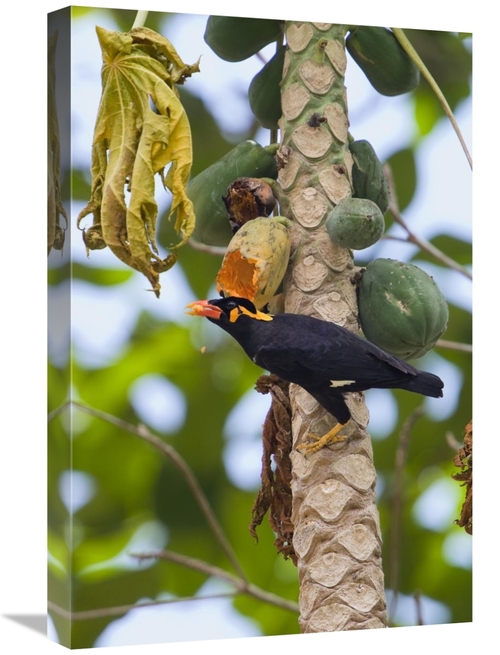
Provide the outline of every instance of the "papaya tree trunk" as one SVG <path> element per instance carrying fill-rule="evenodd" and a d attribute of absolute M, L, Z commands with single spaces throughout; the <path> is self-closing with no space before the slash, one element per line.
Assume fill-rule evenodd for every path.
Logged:
<path fill-rule="evenodd" d="M 292 252 L 284 289 L 286 311 L 314 316 L 331 321 L 358 332 L 357 303 L 353 277 L 356 271 L 351 251 L 332 245 L 325 227 L 325 221 L 332 208 L 351 194 L 352 159 L 348 147 L 348 117 L 344 78 L 346 59 L 344 43 L 345 29 L 337 24 L 286 22 L 285 31 L 288 45 L 282 81 L 282 107 L 279 181 L 282 192 L 282 213 L 292 220 Z M 297 556 L 300 587 L 300 625 L 302 633 L 386 627 L 386 606 L 381 556 L 381 535 L 375 497 L 376 478 L 370 437 L 366 430 L 368 414 L 362 393 L 348 394 L 347 401 L 353 417 L 342 433 L 348 435 L 347 440 L 306 456 L 295 448 L 309 439 L 309 434 L 324 435 L 336 422 L 306 391 L 291 384 L 293 438 L 292 467 L 294 547 Z"/>

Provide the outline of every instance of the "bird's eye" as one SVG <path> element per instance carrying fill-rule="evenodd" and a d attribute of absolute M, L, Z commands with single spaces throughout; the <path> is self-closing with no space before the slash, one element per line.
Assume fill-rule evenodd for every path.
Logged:
<path fill-rule="evenodd" d="M 229 301 L 226 306 L 228 310 L 232 310 L 237 307 L 237 304 L 233 301 Z"/>

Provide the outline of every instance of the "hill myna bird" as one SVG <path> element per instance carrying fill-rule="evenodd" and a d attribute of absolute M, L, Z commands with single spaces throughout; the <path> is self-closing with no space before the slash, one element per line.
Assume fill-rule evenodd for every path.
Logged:
<path fill-rule="evenodd" d="M 384 389 L 399 388 L 432 397 L 442 397 L 443 382 L 438 376 L 417 369 L 408 363 L 387 353 L 365 339 L 331 322 L 304 315 L 285 313 L 272 316 L 257 310 L 251 301 L 241 298 L 227 297 L 211 300 L 199 300 L 188 305 L 189 314 L 205 317 L 235 338 L 253 362 L 286 381 L 299 385 L 315 398 L 319 404 L 337 419 L 338 424 L 315 443 L 304 447 L 306 453 L 316 452 L 325 445 L 346 440 L 337 433 L 352 418 L 344 397 L 344 393 L 363 391 L 373 388 Z"/>

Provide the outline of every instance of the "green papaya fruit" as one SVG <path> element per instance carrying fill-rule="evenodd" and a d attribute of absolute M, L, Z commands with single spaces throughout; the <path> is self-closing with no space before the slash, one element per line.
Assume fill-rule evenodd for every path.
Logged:
<path fill-rule="evenodd" d="M 346 47 L 349 53 L 360 67 L 373 87 L 381 94 L 387 96 L 394 96 L 406 93 L 416 88 L 420 81 L 420 73 L 417 67 L 400 45 L 392 31 L 382 27 L 359 26 L 352 29 L 346 39 Z"/>
<path fill-rule="evenodd" d="M 353 198 L 349 197 L 340 202 L 329 214 L 326 221 L 326 229 L 332 242 L 340 246 L 356 250 L 361 250 L 369 247 L 378 241 L 381 237 L 385 229 L 384 217 L 379 207 L 373 201 L 362 198 Z"/>
<path fill-rule="evenodd" d="M 278 121 L 282 115 L 280 82 L 282 78 L 285 53 L 286 49 L 285 46 L 280 46 L 275 54 L 255 76 L 251 81 L 248 92 L 248 96 L 251 109 L 253 113 L 263 127 L 269 129 L 278 129 Z"/>
<path fill-rule="evenodd" d="M 433 278 L 417 266 L 395 260 L 379 258 L 369 263 L 363 272 L 358 288 L 358 302 L 360 323 L 366 338 L 384 350 L 404 360 L 421 357 L 433 347 L 446 329 L 449 315 L 447 302 Z"/>
<path fill-rule="evenodd" d="M 231 62 L 237 62 L 242 61 L 257 53 L 264 47 L 281 37 L 283 30 L 283 22 L 278 20 L 219 16 L 209 16 L 203 38 L 207 44 L 221 59 Z"/>
<path fill-rule="evenodd" d="M 274 156 L 279 144 L 264 147 L 252 140 L 247 140 L 237 145 L 220 159 L 193 178 L 188 185 L 187 194 L 193 204 L 196 221 L 193 237 L 197 240 L 207 245 L 226 246 L 231 239 L 232 233 L 227 210 L 223 198 L 227 193 L 228 187 L 238 177 L 263 177 L 277 179 L 277 168 Z"/>
<path fill-rule="evenodd" d="M 370 143 L 365 140 L 358 140 L 349 143 L 349 149 L 353 157 L 352 179 L 353 189 L 353 197 L 358 198 L 365 198 L 376 203 L 383 214 L 388 210 L 390 199 L 390 191 L 388 182 L 381 163 Z"/>

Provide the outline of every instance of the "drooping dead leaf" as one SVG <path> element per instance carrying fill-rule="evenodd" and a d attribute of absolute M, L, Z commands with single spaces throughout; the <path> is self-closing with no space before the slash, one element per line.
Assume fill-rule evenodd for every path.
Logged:
<path fill-rule="evenodd" d="M 48 99 L 48 125 L 47 144 L 48 148 L 47 171 L 47 235 L 48 255 L 52 248 L 62 250 L 68 222 L 66 212 L 62 204 L 60 188 L 60 145 L 56 98 L 56 86 L 55 59 L 58 34 L 57 29 L 48 39 L 47 95 Z M 65 223 L 64 228 L 61 224 L 61 215 Z"/>
<path fill-rule="evenodd" d="M 460 448 L 458 453 L 454 459 L 454 465 L 462 469 L 460 473 L 452 474 L 452 476 L 455 480 L 462 481 L 466 489 L 466 495 L 465 500 L 462 506 L 460 519 L 455 522 L 460 526 L 464 528 L 467 533 L 472 535 L 472 525 L 473 523 L 472 514 L 472 425 L 472 420 L 466 425 L 464 436 L 464 446 Z"/>
<path fill-rule="evenodd" d="M 256 382 L 256 390 L 263 394 L 271 393 L 272 403 L 263 426 L 263 448 L 261 478 L 261 488 L 252 508 L 252 520 L 249 529 L 253 537 L 257 539 L 256 528 L 261 524 L 266 512 L 272 529 L 276 534 L 275 546 L 285 559 L 291 558 L 295 565 L 297 560 L 293 546 L 293 524 L 291 520 L 292 505 L 290 452 L 292 447 L 291 424 L 291 412 L 288 388 L 288 384 L 274 375 L 261 375 Z"/>
<path fill-rule="evenodd" d="M 190 66 L 184 64 L 169 41 L 152 30 L 142 27 L 123 34 L 96 27 L 103 57 L 102 80 L 102 94 L 95 127 L 92 151 L 92 197 L 78 217 L 78 227 L 84 217 L 93 213 L 93 226 L 82 231 L 87 251 L 108 246 L 120 260 L 146 276 L 158 297 L 160 289 L 159 274 L 169 269 L 177 259 L 173 252 L 163 259 L 159 256 L 156 241 L 156 222 L 158 209 L 154 196 L 154 177 L 158 172 L 164 186 L 173 194 L 169 218 L 175 215 L 175 228 L 181 237 L 179 243 L 171 245 L 174 249 L 184 244 L 193 232 L 195 220 L 192 204 L 185 193 L 192 162 L 191 127 L 174 85 L 181 84 L 194 72 L 199 70 L 198 63 Z"/>

